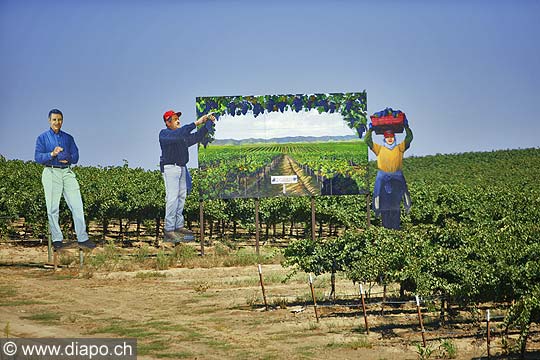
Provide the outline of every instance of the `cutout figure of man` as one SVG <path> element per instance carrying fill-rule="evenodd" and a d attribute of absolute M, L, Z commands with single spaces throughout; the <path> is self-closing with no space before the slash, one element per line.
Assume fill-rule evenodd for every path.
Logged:
<path fill-rule="evenodd" d="M 376 216 L 381 215 L 383 227 L 391 229 L 400 229 L 400 209 L 401 201 L 403 198 L 405 210 L 409 211 L 411 204 L 410 196 L 406 182 L 402 172 L 403 156 L 404 152 L 408 149 L 413 138 L 413 134 L 405 116 L 404 127 L 406 134 L 404 141 L 399 144 L 396 144 L 394 131 L 390 130 L 384 132 L 384 141 L 382 146 L 372 141 L 372 128 L 371 124 L 364 141 L 377 156 L 377 164 L 378 170 L 374 187 L 373 200 L 373 209 Z"/>
<path fill-rule="evenodd" d="M 69 134 L 61 130 L 63 123 L 63 114 L 59 109 L 54 109 L 49 112 L 48 119 L 51 128 L 37 137 L 35 151 L 35 161 L 44 165 L 42 176 L 42 182 L 44 190 L 50 231 L 54 250 L 57 251 L 69 245 L 63 242 L 63 235 L 59 223 L 59 209 L 60 199 L 62 194 L 72 214 L 79 249 L 92 249 L 96 246 L 89 238 L 87 233 L 79 185 L 75 175 L 70 166 L 77 163 L 79 159 L 79 153 L 73 137 Z"/>
<path fill-rule="evenodd" d="M 161 130 L 159 134 L 159 140 L 161 149 L 160 168 L 164 179 L 166 192 L 166 199 L 164 234 L 164 241 L 168 242 L 177 243 L 183 241 L 189 241 L 194 239 L 192 232 L 184 227 L 184 219 L 183 212 L 186 198 L 188 192 L 191 188 L 191 179 L 186 166 L 189 160 L 189 155 L 188 148 L 193 145 L 201 141 L 211 128 L 211 127 L 216 118 L 211 114 L 204 115 L 194 122 L 180 127 L 180 117 L 182 113 L 171 110 L 164 113 L 163 118 L 166 128 Z M 191 133 L 197 126 L 205 123 L 205 126 L 199 128 L 197 132 Z"/>

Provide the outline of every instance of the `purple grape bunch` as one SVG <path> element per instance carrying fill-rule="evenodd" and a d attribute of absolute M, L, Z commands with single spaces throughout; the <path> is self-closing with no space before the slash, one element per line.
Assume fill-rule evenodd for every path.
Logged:
<path fill-rule="evenodd" d="M 228 114 L 229 114 L 233 116 L 237 113 L 235 112 L 236 108 L 236 105 L 232 100 L 227 106 L 227 110 Z"/>
<path fill-rule="evenodd" d="M 316 102 L 316 106 L 321 107 L 323 108 L 325 112 L 327 112 L 329 108 L 329 107 L 328 103 L 326 99 L 321 99 Z"/>
<path fill-rule="evenodd" d="M 274 111 L 275 102 L 274 101 L 272 98 L 269 98 L 266 103 L 266 109 L 269 113 L 270 112 Z"/>
<path fill-rule="evenodd" d="M 330 102 L 328 105 L 328 109 L 327 111 L 331 112 L 329 113 L 334 113 L 336 109 L 336 104 L 334 102 Z"/>
<path fill-rule="evenodd" d="M 301 97 L 297 96 L 294 99 L 292 104 L 293 106 L 294 111 L 298 112 L 302 109 L 303 105 L 303 103 Z"/>
<path fill-rule="evenodd" d="M 217 104 L 214 100 L 210 100 L 206 102 L 205 107 L 205 113 L 209 113 L 213 110 L 211 109 L 217 109 L 218 105 Z"/>
<path fill-rule="evenodd" d="M 261 104 L 257 103 L 256 102 L 253 106 L 253 109 L 254 117 L 256 117 L 264 112 L 264 109 Z"/>
<path fill-rule="evenodd" d="M 248 113 L 249 107 L 249 103 L 247 101 L 243 101 L 241 105 L 241 114 L 246 115 L 247 111 Z"/>
<path fill-rule="evenodd" d="M 366 126 L 363 124 L 359 124 L 356 128 L 358 135 L 359 138 L 362 138 L 363 134 L 366 130 Z"/>
<path fill-rule="evenodd" d="M 313 106 L 315 101 L 315 97 L 314 96 L 310 96 L 308 99 L 307 103 L 306 104 L 306 108 L 310 110 Z"/>

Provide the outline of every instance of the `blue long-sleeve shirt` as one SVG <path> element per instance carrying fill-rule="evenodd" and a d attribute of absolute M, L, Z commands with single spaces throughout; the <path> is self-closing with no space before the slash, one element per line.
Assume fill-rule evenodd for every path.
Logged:
<path fill-rule="evenodd" d="M 180 166 L 185 166 L 189 160 L 189 153 L 188 148 L 193 145 L 201 141 L 208 131 L 208 127 L 213 123 L 209 121 L 195 133 L 191 133 L 197 126 L 193 123 L 183 126 L 175 130 L 172 130 L 168 128 L 162 129 L 159 134 L 159 140 L 161 149 L 160 166 L 161 172 L 163 172 L 163 166 L 167 164 L 176 164 Z"/>
<path fill-rule="evenodd" d="M 60 130 L 57 134 L 51 128 L 37 137 L 35 151 L 35 161 L 43 165 L 66 166 L 77 163 L 79 159 L 79 152 L 73 137 L 69 134 Z M 51 157 L 51 153 L 57 145 L 64 149 L 55 157 Z M 67 160 L 67 163 L 60 162 L 60 160 Z"/>

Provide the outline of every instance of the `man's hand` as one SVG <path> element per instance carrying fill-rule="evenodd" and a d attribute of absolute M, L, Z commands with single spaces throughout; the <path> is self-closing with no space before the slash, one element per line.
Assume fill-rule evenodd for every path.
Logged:
<path fill-rule="evenodd" d="M 215 115 L 214 117 L 213 113 L 213 112 L 206 115 L 208 117 L 205 119 L 210 120 L 213 122 L 217 121 L 216 120 Z"/>
<path fill-rule="evenodd" d="M 209 120 L 211 120 L 213 122 L 215 122 L 215 117 L 212 111 L 212 113 L 207 114 L 200 117 L 195 123 L 197 126 L 205 123 Z"/>
<path fill-rule="evenodd" d="M 195 121 L 195 125 L 199 126 L 199 125 L 203 124 L 208 121 L 208 119 L 212 120 L 213 121 L 217 119 L 214 117 L 214 113 L 210 113 L 205 115 L 204 115 L 197 119 L 197 121 Z"/>
<path fill-rule="evenodd" d="M 57 145 L 51 153 L 51 154 L 52 157 L 56 157 L 59 153 L 63 151 L 63 148 L 58 146 Z"/>
<path fill-rule="evenodd" d="M 215 121 L 216 120 L 213 112 L 210 113 L 203 116 L 204 120 L 204 122 L 208 121 L 209 120 L 213 121 L 214 123 Z"/>

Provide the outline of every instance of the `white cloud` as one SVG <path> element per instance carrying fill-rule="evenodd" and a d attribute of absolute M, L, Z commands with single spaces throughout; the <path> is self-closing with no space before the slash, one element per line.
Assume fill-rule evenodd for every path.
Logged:
<path fill-rule="evenodd" d="M 313 109 L 307 112 L 301 111 L 297 113 L 293 111 L 263 113 L 255 118 L 251 112 L 245 115 L 235 116 L 225 115 L 220 117 L 216 124 L 216 128 L 215 139 L 233 139 L 238 140 L 252 138 L 261 138 L 265 139 L 295 136 L 332 136 L 355 135 L 354 131 L 348 127 L 341 114 L 337 113 L 325 113 L 319 114 L 317 110 Z"/>

